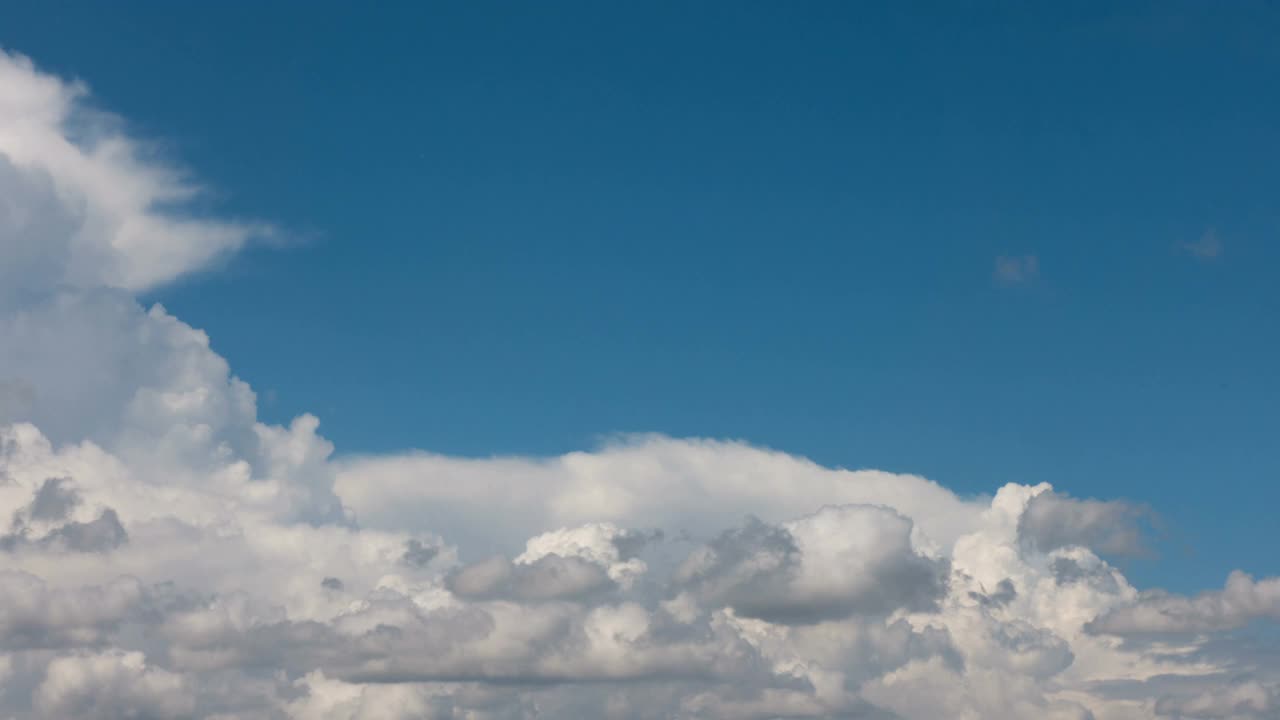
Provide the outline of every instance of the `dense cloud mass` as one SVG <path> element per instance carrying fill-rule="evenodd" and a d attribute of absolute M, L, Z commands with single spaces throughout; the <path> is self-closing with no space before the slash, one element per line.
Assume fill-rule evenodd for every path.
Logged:
<path fill-rule="evenodd" d="M 18 718 L 314 718 L 328 720 L 416 718 L 932 718 L 1011 719 L 1267 718 L 1280 709 L 1280 666 L 1274 646 L 1231 636 L 1251 623 L 1280 619 L 1280 579 L 1231 574 L 1224 587 L 1192 598 L 1135 589 L 1107 557 L 1140 552 L 1145 510 L 1130 503 L 1073 499 L 1047 486 L 1006 485 L 987 497 L 965 498 L 919 476 L 824 468 L 801 458 L 733 442 L 641 436 L 554 458 L 463 459 L 420 453 L 335 460 L 312 415 L 279 427 L 257 421 L 255 394 L 210 347 L 208 337 L 158 307 L 141 308 L 134 293 L 206 268 L 262 231 L 260 226 L 196 217 L 180 211 L 198 188 L 125 135 L 118 120 L 88 109 L 85 88 L 39 72 L 26 58 L 0 55 L 0 716 Z"/>

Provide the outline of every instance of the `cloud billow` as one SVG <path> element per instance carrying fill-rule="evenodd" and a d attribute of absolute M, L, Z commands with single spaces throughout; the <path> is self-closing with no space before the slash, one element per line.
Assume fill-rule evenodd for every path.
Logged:
<path fill-rule="evenodd" d="M 88 106 L 87 88 L 44 73 L 23 57 L 0 53 L 0 474 L 0 716 L 22 719 L 150 717 L 357 719 L 592 717 L 625 718 L 1043 718 L 1272 717 L 1280 694 L 1275 658 L 1226 641 L 1227 633 L 1280 618 L 1276 579 L 1232 574 L 1223 589 L 1189 597 L 1135 589 L 1107 557 L 1144 552 L 1144 505 L 1072 498 L 1045 486 L 1005 485 L 989 497 L 963 497 L 921 476 L 824 467 L 802 458 L 737 442 L 638 435 L 558 457 L 466 459 L 419 452 L 337 459 L 313 415 L 275 426 L 258 419 L 255 394 L 210 347 L 209 337 L 158 306 L 142 308 L 137 293 L 209 268 L 266 228 L 182 212 L 199 188 L 187 175 L 148 159 L 118 124 Z M 1001 282 L 1030 283 L 1039 271 L 1034 258 L 1013 258 L 996 272 Z"/>
<path fill-rule="evenodd" d="M 1144 543 L 1149 524 L 1156 517 L 1148 507 L 1124 501 L 1079 500 L 1047 490 L 1031 498 L 1019 519 L 1018 530 L 1019 538 L 1025 545 L 1043 552 L 1074 546 L 1082 546 L 1106 555 L 1125 556 L 1140 556 L 1148 551 Z"/>
<path fill-rule="evenodd" d="M 780 526 L 772 526 L 750 517 L 742 528 L 728 530 L 689 557 L 676 573 L 677 585 L 703 602 L 732 608 L 737 614 L 784 624 L 807 624 L 859 615 L 887 615 L 899 610 L 930 611 L 945 592 L 947 562 L 918 555 L 910 545 L 911 522 L 893 511 L 875 506 L 824 507 L 816 513 Z"/>

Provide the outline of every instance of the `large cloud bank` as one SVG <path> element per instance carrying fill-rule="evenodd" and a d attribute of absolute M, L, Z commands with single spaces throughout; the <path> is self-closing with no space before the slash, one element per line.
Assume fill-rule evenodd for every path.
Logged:
<path fill-rule="evenodd" d="M 87 108 L 85 88 L 42 73 L 22 57 L 0 54 L 0 716 L 19 718 L 737 718 L 1264 718 L 1280 714 L 1280 658 L 1265 634 L 1240 634 L 1254 623 L 1280 618 L 1280 581 L 1232 574 L 1221 589 L 1190 598 L 1136 590 L 1105 558 L 1141 550 L 1144 509 L 1127 503 L 1074 499 L 1047 486 L 1008 485 L 983 498 L 963 498 L 919 476 L 825 468 L 797 457 L 731 442 L 644 436 L 554 458 L 461 459 L 421 453 L 336 461 L 313 416 L 275 427 L 257 421 L 254 393 L 210 347 L 207 336 L 157 307 L 141 308 L 134 293 L 202 269 L 251 240 L 260 227 L 187 215 L 181 208 L 199 189 L 122 132 L 120 121 Z"/>

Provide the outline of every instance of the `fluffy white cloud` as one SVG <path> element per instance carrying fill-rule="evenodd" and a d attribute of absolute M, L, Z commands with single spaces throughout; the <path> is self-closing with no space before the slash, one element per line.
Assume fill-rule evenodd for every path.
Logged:
<path fill-rule="evenodd" d="M 595 522 L 609 522 L 634 528 L 722 529 L 738 524 L 747 514 L 777 524 L 814 512 L 824 505 L 882 505 L 912 519 L 919 531 L 914 539 L 942 546 L 973 529 L 983 504 L 967 502 L 936 483 L 919 477 L 876 471 L 825 468 L 803 458 L 728 441 L 674 439 L 661 436 L 622 437 L 595 452 L 576 452 L 553 458 L 462 459 L 417 452 L 399 456 L 353 458 L 340 462 L 335 489 L 364 527 L 395 527 L 412 522 L 426 523 L 447 536 L 480 544 L 512 545 L 550 528 L 573 527 Z M 497 527 L 489 520 L 497 515 L 504 519 Z"/>
<path fill-rule="evenodd" d="M 1119 635 L 1167 633 L 1198 633 L 1233 629 L 1261 619 L 1280 620 L 1280 578 L 1271 578 L 1258 581 L 1243 572 L 1231 572 L 1222 591 L 1209 591 L 1191 598 L 1155 591 L 1142 594 L 1135 603 L 1110 610 L 1089 624 L 1091 631 Z"/>
<path fill-rule="evenodd" d="M 679 568 L 673 577 L 678 587 L 686 587 L 703 603 L 731 608 L 740 615 L 786 624 L 801 624 L 856 615 L 887 615 L 901 609 L 914 610 L 934 608 L 946 589 L 946 562 L 920 556 L 911 546 L 911 521 L 881 506 L 827 506 L 813 514 L 776 527 L 751 518 L 744 527 L 728 531 L 693 553 Z"/>
<path fill-rule="evenodd" d="M 142 653 L 109 651 L 97 654 L 81 654 L 59 657 L 49 662 L 44 679 L 35 692 L 35 708 L 46 717 L 71 717 L 104 720 L 123 717 L 146 718 L 174 718 L 190 715 L 195 707 L 180 675 L 161 669 L 148 667 Z"/>
<path fill-rule="evenodd" d="M 515 559 L 517 563 L 534 564 L 550 556 L 579 559 L 602 568 L 611 580 L 628 587 L 641 575 L 647 571 L 647 564 L 634 555 L 648 542 L 661 538 L 661 532 L 647 533 L 624 529 L 608 522 L 602 523 L 590 523 L 572 528 L 562 528 L 533 537 L 526 542 L 524 553 Z"/>
<path fill-rule="evenodd" d="M 554 458 L 461 459 L 421 453 L 335 460 L 312 415 L 278 427 L 258 421 L 255 395 L 210 348 L 206 335 L 158 307 L 141 308 L 132 293 L 198 270 L 247 241 L 254 226 L 194 217 L 181 208 L 196 188 L 122 132 L 120 122 L 89 108 L 85 88 L 39 72 L 25 59 L 0 53 L 0 574 L 0 717 L 153 717 L 378 719 L 579 717 L 642 718 L 894 717 L 1128 719 L 1266 717 L 1277 708 L 1275 656 L 1222 634 L 1277 615 L 1278 580 L 1232 575 L 1225 589 L 1189 598 L 1136 590 L 1104 556 L 1138 550 L 1144 511 L 1129 503 L 1074 500 L 1046 486 L 1007 485 L 988 497 L 963 498 L 920 476 L 832 468 L 737 442 L 641 436 Z"/>
<path fill-rule="evenodd" d="M 174 167 L 157 162 L 147 148 L 121 131 L 121 120 L 86 106 L 86 88 L 36 71 L 28 58 L 0 52 L 0 191 L 0 288 L 38 291 L 61 285 L 83 288 L 106 286 L 140 291 L 201 268 L 242 246 L 254 233 L 267 232 L 265 227 L 202 219 L 174 211 L 173 207 L 192 199 L 200 189 Z"/>
<path fill-rule="evenodd" d="M 1157 703 L 1156 710 L 1159 715 L 1186 718 L 1257 718 L 1274 717 L 1280 709 L 1280 686 L 1274 685 L 1269 687 L 1257 682 L 1243 682 L 1210 689 L 1184 696 L 1179 695 L 1163 698 Z"/>

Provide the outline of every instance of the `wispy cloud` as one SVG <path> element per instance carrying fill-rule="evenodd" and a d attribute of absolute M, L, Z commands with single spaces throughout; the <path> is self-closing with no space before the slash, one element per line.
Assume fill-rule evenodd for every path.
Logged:
<path fill-rule="evenodd" d="M 1206 230 L 1200 238 L 1196 241 L 1180 243 L 1180 248 L 1198 259 L 1205 261 L 1211 261 L 1221 256 L 1224 250 L 1223 242 L 1215 230 L 1211 228 Z"/>
<path fill-rule="evenodd" d="M 1028 254 L 1021 256 L 998 256 L 995 261 L 994 278 L 997 283 L 1007 286 L 1025 284 L 1035 281 L 1039 276 L 1039 262 L 1037 256 Z"/>

